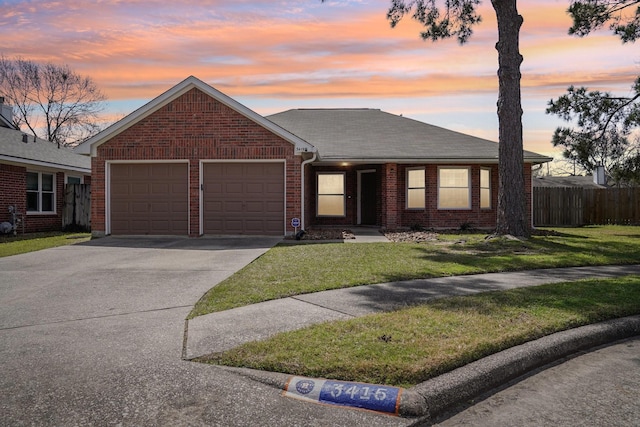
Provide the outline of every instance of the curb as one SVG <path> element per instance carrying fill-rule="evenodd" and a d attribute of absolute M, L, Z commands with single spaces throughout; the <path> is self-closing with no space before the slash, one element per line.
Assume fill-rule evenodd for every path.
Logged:
<path fill-rule="evenodd" d="M 408 418 L 436 419 L 447 411 L 477 398 L 535 370 L 581 352 L 640 335 L 640 315 L 611 320 L 555 333 L 536 340 L 525 343 L 486 357 L 407 389 L 404 389 L 401 395 L 397 415 Z M 293 375 L 249 369 L 219 366 L 224 369 L 284 391 Z"/>
<path fill-rule="evenodd" d="M 406 417 L 422 417 L 432 419 L 441 415 L 446 411 L 478 397 L 534 370 L 580 352 L 615 342 L 624 339 L 640 335 L 640 316 L 631 316 L 568 330 L 552 334 L 531 342 L 519 345 L 471 363 L 455 370 L 424 382 L 406 390 L 402 397 L 399 414 Z"/>

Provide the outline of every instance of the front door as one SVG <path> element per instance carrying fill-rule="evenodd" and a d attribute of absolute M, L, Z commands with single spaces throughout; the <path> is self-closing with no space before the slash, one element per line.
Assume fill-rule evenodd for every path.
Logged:
<path fill-rule="evenodd" d="M 376 182 L 376 176 L 375 172 L 362 172 L 360 175 L 360 189 L 359 193 L 360 197 L 360 225 L 377 225 L 377 200 L 376 195 L 377 191 Z"/>

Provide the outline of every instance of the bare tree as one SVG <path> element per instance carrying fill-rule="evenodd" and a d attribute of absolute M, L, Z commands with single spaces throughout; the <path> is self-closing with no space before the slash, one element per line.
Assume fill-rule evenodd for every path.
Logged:
<path fill-rule="evenodd" d="M 0 56 L 0 94 L 10 102 L 14 110 L 14 124 L 19 128 L 26 128 L 34 135 L 61 145 L 73 145 L 99 132 L 98 118 L 104 107 L 105 96 L 98 88 L 91 78 L 82 76 L 74 72 L 66 65 L 58 65 L 51 63 L 42 64 L 20 58 L 12 59 Z"/>

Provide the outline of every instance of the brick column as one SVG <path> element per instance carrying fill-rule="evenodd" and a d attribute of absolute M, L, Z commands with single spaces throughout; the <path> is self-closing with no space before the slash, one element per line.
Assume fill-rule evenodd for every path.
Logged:
<path fill-rule="evenodd" d="M 195 158 L 190 158 L 188 169 L 189 171 L 189 204 L 190 208 L 189 217 L 189 237 L 200 237 L 200 206 L 201 202 L 200 197 L 201 197 L 200 180 L 200 164 L 199 160 Z"/>
<path fill-rule="evenodd" d="M 104 237 L 106 233 L 106 210 L 105 187 L 105 172 L 106 165 L 104 160 L 92 157 L 92 172 L 91 203 L 91 229 L 92 237 Z"/>
<path fill-rule="evenodd" d="M 382 187 L 382 226 L 388 229 L 394 229 L 398 228 L 398 193 L 397 164 L 394 163 L 390 164 L 386 164 L 383 166 Z"/>

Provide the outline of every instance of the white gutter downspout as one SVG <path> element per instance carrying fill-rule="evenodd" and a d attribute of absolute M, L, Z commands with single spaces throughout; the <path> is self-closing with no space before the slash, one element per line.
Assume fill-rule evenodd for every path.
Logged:
<path fill-rule="evenodd" d="M 301 230 L 305 230 L 305 172 L 305 166 L 310 163 L 315 161 L 317 157 L 317 152 L 313 152 L 313 156 L 309 159 L 301 163 Z"/>

